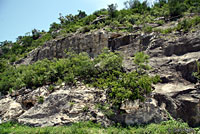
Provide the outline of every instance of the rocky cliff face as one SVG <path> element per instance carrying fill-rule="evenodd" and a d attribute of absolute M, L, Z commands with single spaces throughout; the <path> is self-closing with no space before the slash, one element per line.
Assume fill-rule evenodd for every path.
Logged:
<path fill-rule="evenodd" d="M 28 54 L 27 58 L 25 58 L 15 63 L 18 64 L 29 64 L 38 60 L 41 60 L 45 58 L 50 59 L 57 58 L 61 58 L 65 57 L 66 50 L 67 51 L 72 50 L 79 53 L 80 52 L 86 52 L 92 57 L 93 57 L 99 54 L 104 47 L 107 47 L 108 40 L 109 36 L 109 34 L 102 30 L 96 32 L 85 34 L 80 34 L 70 35 L 66 37 L 60 39 L 56 39 L 49 42 L 40 47 L 39 47 Z"/>
<path fill-rule="evenodd" d="M 91 120 L 102 123 L 106 125 L 110 124 L 114 121 L 131 125 L 136 124 L 144 124 L 154 122 L 158 123 L 169 118 L 165 111 L 170 113 L 172 117 L 181 119 L 187 122 L 192 126 L 196 126 L 200 125 L 200 87 L 195 85 L 196 79 L 192 76 L 192 72 L 196 71 L 196 60 L 200 61 L 200 31 L 198 30 L 195 32 L 182 35 L 180 34 L 175 35 L 175 34 L 162 35 L 157 33 L 145 34 L 125 34 L 109 33 L 102 30 L 86 34 L 78 34 L 69 36 L 65 38 L 54 40 L 45 44 L 45 45 L 32 51 L 26 58 L 15 63 L 18 64 L 29 64 L 45 58 L 51 59 L 55 57 L 60 58 L 65 57 L 65 50 L 69 50 L 70 48 L 77 52 L 87 51 L 91 57 L 96 56 L 104 47 L 108 47 L 113 51 L 120 51 L 125 56 L 123 64 L 127 72 L 134 69 L 131 58 L 136 51 L 144 51 L 150 55 L 150 64 L 154 70 L 148 73 L 161 75 L 162 82 L 154 86 L 155 89 L 151 96 L 148 97 L 145 102 L 125 102 L 120 109 L 125 112 L 123 114 L 115 113 L 109 120 L 102 112 L 95 108 L 95 104 L 100 103 L 106 103 L 106 97 L 104 92 L 97 89 L 93 89 L 79 86 L 70 88 L 65 86 L 58 88 L 55 92 L 51 93 L 49 91 L 43 90 L 39 94 L 30 92 L 20 94 L 10 95 L 6 98 L 1 99 L 0 117 L 5 121 L 13 119 L 26 124 L 30 124 L 36 126 L 44 126 L 51 125 L 66 124 L 78 121 Z M 44 103 L 41 104 L 36 101 L 38 96 L 44 96 Z M 11 111 L 15 108 L 18 112 L 14 113 Z M 35 94 L 36 98 L 30 93 Z M 23 93 L 27 90 L 23 89 Z"/>

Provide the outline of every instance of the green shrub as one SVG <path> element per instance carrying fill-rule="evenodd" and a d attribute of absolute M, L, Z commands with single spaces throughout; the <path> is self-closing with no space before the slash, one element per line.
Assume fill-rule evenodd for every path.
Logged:
<path fill-rule="evenodd" d="M 197 79 L 200 83 L 200 64 L 197 60 L 196 65 L 197 63 L 197 72 L 193 72 L 193 74 L 192 75 L 197 78 Z"/>
<path fill-rule="evenodd" d="M 136 53 L 134 60 L 134 62 L 137 66 L 137 70 L 132 72 L 128 73 L 123 72 L 122 65 L 122 57 L 120 57 L 120 55 L 110 52 L 105 51 L 103 54 L 99 55 L 96 60 L 102 61 L 101 62 L 99 69 L 100 67 L 100 70 L 97 76 L 98 76 L 93 83 L 93 86 L 99 87 L 105 89 L 109 89 L 108 94 L 110 98 L 110 102 L 116 105 L 120 105 L 121 103 L 122 102 L 128 99 L 128 100 L 132 100 L 139 99 L 143 100 L 145 99 L 145 95 L 151 92 L 152 88 L 152 83 L 157 82 L 158 82 L 159 78 L 158 76 L 152 77 L 151 77 L 147 74 L 145 70 L 151 68 L 147 65 L 148 61 L 148 56 L 146 55 L 142 52 Z"/>
<path fill-rule="evenodd" d="M 151 26 L 145 25 L 144 24 L 143 31 L 149 33 L 153 31 L 153 28 Z"/>
<path fill-rule="evenodd" d="M 110 25 L 112 28 L 116 29 L 120 27 L 121 26 L 123 26 L 116 20 L 115 20 L 111 22 Z"/>
<path fill-rule="evenodd" d="M 44 97 L 42 96 L 38 96 L 37 100 L 39 104 L 42 104 L 44 101 Z"/>
<path fill-rule="evenodd" d="M 180 30 L 178 31 L 183 30 L 183 32 L 187 32 L 191 29 L 190 28 L 195 26 L 199 24 L 200 24 L 200 17 L 198 16 L 196 16 L 190 19 L 184 19 L 183 21 L 179 22 L 176 28 L 176 30 Z"/>
<path fill-rule="evenodd" d="M 92 15 L 88 16 L 83 19 L 81 20 L 83 20 L 83 24 L 86 25 L 88 25 L 96 19 L 96 15 Z"/>
<path fill-rule="evenodd" d="M 183 0 L 170 0 L 168 1 L 169 5 L 170 16 L 172 17 L 179 16 L 179 18 L 181 14 L 182 16 L 183 12 L 185 12 L 187 10 L 186 6 L 183 2 L 185 1 Z"/>
<path fill-rule="evenodd" d="M 111 52 L 107 49 L 104 49 L 102 53 L 93 60 L 92 61 L 87 53 L 83 53 L 77 54 L 73 52 L 67 52 L 67 58 L 58 60 L 51 61 L 46 59 L 37 62 L 31 65 L 25 66 L 23 65 L 16 68 L 11 67 L 5 71 L 0 74 L 0 91 L 4 93 L 10 90 L 10 89 L 17 90 L 23 87 L 32 88 L 36 88 L 43 85 L 57 83 L 63 81 L 68 84 L 75 85 L 77 80 L 82 81 L 87 84 L 100 88 L 104 89 L 108 89 L 108 95 L 110 99 L 110 103 L 120 105 L 122 101 L 127 100 L 127 99 L 132 100 L 139 99 L 144 100 L 146 94 L 150 93 L 152 88 L 151 87 L 152 83 L 156 82 L 157 77 L 151 77 L 147 74 L 145 70 L 151 68 L 147 65 L 149 57 L 142 52 L 140 52 L 135 55 L 134 62 L 137 66 L 137 70 L 129 73 L 123 71 L 122 63 L 123 57 L 119 53 L 115 52 Z"/>
<path fill-rule="evenodd" d="M 100 110 L 101 111 L 108 117 L 110 117 L 114 115 L 114 113 L 112 109 L 111 109 L 109 104 L 107 103 L 103 103 L 105 104 L 97 104 L 96 103 L 95 108 Z"/>
<path fill-rule="evenodd" d="M 49 30 L 50 34 L 51 32 L 59 30 L 61 27 L 61 25 L 55 22 L 53 22 L 50 26 Z"/>
<path fill-rule="evenodd" d="M 54 88 L 56 88 L 52 85 L 51 84 L 48 88 L 49 91 L 54 91 Z"/>
<path fill-rule="evenodd" d="M 90 31 L 90 26 L 85 26 L 81 29 L 81 33 L 85 33 Z"/>
<path fill-rule="evenodd" d="M 37 40 L 41 35 L 40 31 L 36 29 L 33 29 L 32 32 L 32 36 L 33 40 Z"/>
<path fill-rule="evenodd" d="M 168 29 L 161 30 L 161 33 L 165 34 L 172 33 L 173 30 L 174 32 L 174 28 L 166 28 Z"/>
<path fill-rule="evenodd" d="M 9 65 L 7 60 L 3 59 L 0 59 L 0 74 L 10 67 L 10 65 Z"/>
<path fill-rule="evenodd" d="M 90 106 L 86 105 L 82 108 L 83 112 L 88 112 L 89 108 L 89 107 Z"/>

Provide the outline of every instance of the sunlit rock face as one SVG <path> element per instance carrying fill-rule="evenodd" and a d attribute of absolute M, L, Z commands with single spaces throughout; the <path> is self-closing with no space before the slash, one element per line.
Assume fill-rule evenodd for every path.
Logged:
<path fill-rule="evenodd" d="M 105 93 L 96 89 L 84 88 L 79 90 L 81 87 L 76 87 L 76 91 L 72 88 L 61 88 L 57 91 L 52 93 L 42 89 L 44 99 L 44 103 L 40 104 L 38 103 L 33 94 L 38 95 L 36 92 L 31 95 L 22 94 L 29 99 L 20 99 L 20 94 L 16 94 L 15 96 L 9 96 L 12 101 L 8 101 L 4 104 L 5 100 L 1 99 L 0 102 L 4 107 L 0 107 L 0 118 L 4 120 L 16 119 L 20 122 L 27 124 L 31 124 L 35 126 L 43 126 L 65 124 L 84 120 L 91 120 L 101 122 L 106 125 L 111 124 L 112 121 L 118 122 L 130 125 L 141 124 L 147 124 L 152 122 L 157 123 L 169 119 L 165 112 L 165 111 L 169 112 L 171 116 L 177 119 L 180 118 L 189 123 L 190 126 L 198 126 L 200 123 L 200 111 L 199 113 L 200 106 L 199 102 L 200 98 L 199 94 L 199 86 L 195 86 L 196 80 L 192 75 L 193 72 L 197 71 L 196 61 L 200 61 L 200 31 L 198 30 L 192 33 L 188 33 L 183 35 L 175 34 L 162 35 L 158 33 L 142 34 L 137 33 L 133 34 L 128 34 L 110 33 L 103 30 L 98 30 L 98 31 L 82 34 L 75 34 L 48 42 L 42 46 L 30 52 L 26 58 L 15 63 L 18 64 L 29 64 L 45 58 L 51 59 L 56 58 L 61 58 L 65 57 L 65 50 L 69 50 L 71 49 L 76 52 L 87 52 L 92 58 L 98 55 L 104 47 L 108 47 L 112 51 L 119 51 L 124 57 L 123 66 L 125 71 L 131 71 L 135 69 L 132 59 L 135 52 L 144 51 L 150 56 L 149 63 L 152 67 L 152 70 L 148 72 L 152 75 L 159 74 L 162 81 L 154 86 L 154 90 L 151 96 L 144 102 L 124 102 L 121 108 L 122 114 L 120 114 L 116 111 L 115 116 L 109 119 L 100 111 L 95 111 L 94 106 L 97 101 L 101 101 L 103 95 L 106 102 Z M 12 111 L 9 113 L 10 102 L 17 103 L 15 108 L 11 105 L 11 109 L 18 108 L 19 113 L 17 115 L 7 116 L 8 115 L 12 115 Z M 88 111 L 83 110 L 87 103 L 89 106 Z M 72 107 L 71 102 L 75 102 Z M 51 120 L 53 122 L 47 122 Z"/>

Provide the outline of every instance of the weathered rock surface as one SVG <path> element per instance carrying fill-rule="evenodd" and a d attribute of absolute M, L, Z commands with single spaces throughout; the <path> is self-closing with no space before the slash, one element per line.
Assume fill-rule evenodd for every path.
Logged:
<path fill-rule="evenodd" d="M 121 110 L 126 112 L 122 114 L 119 114 L 119 111 L 113 111 L 114 114 L 109 118 L 105 115 L 105 111 L 103 111 L 97 107 L 98 104 L 107 105 L 106 91 L 101 90 L 94 88 L 87 87 L 81 84 L 80 84 L 75 87 L 64 86 L 60 86 L 57 90 L 50 94 L 45 97 L 43 103 L 34 100 L 34 103 L 31 103 L 32 107 L 28 109 L 25 104 L 23 99 L 33 94 L 39 90 L 46 87 L 39 88 L 33 91 L 29 92 L 25 89 L 23 91 L 24 95 L 12 95 L 8 98 L 1 99 L 0 103 L 3 106 L 0 110 L 1 111 L 0 116 L 4 121 L 16 120 L 20 123 L 33 126 L 50 126 L 71 124 L 72 123 L 82 121 L 91 121 L 100 123 L 105 126 L 110 126 L 113 122 L 117 122 L 129 125 L 141 124 L 145 124 L 153 122 L 156 123 L 169 119 L 165 111 L 159 107 L 156 100 L 152 98 L 148 98 L 144 103 L 138 101 L 132 102 L 125 102 L 120 109 Z M 37 96 L 46 95 L 46 91 L 44 90 Z M 21 103 L 16 102 L 22 98 Z M 8 107 L 6 106 L 11 105 Z"/>
<path fill-rule="evenodd" d="M 84 34 L 79 34 L 73 35 L 60 39 L 54 40 L 45 44 L 45 45 L 32 51 L 25 59 L 18 61 L 18 64 L 28 64 L 46 58 L 51 59 L 55 57 L 60 58 L 65 57 L 65 49 L 68 50 L 71 48 L 77 52 L 87 51 L 91 57 L 95 56 L 100 53 L 102 48 L 108 47 L 113 51 L 119 50 L 125 57 L 123 62 L 125 70 L 132 71 L 134 68 L 132 61 L 133 54 L 138 51 L 144 51 L 150 55 L 150 64 L 153 69 L 150 73 L 153 75 L 157 74 L 161 76 L 162 82 L 156 85 L 153 94 L 153 96 L 143 103 L 132 102 L 126 103 L 121 107 L 121 111 L 125 111 L 124 115 L 116 114 L 113 120 L 121 123 L 130 124 L 144 124 L 152 122 L 159 122 L 167 119 L 165 110 L 169 112 L 174 118 L 180 118 L 187 122 L 192 126 L 198 126 L 200 123 L 199 109 L 200 105 L 199 102 L 200 98 L 199 88 L 195 86 L 196 79 L 191 74 L 197 70 L 196 61 L 200 61 L 200 30 L 182 35 L 180 34 L 172 34 L 164 35 L 156 33 L 146 34 L 129 34 L 109 33 L 103 30 L 100 30 L 95 32 Z M 87 88 L 79 89 L 80 87 L 75 88 L 70 88 L 60 89 L 53 93 L 44 95 L 45 100 L 43 104 L 32 103 L 31 109 L 27 108 L 25 113 L 18 117 L 18 121 L 24 123 L 39 126 L 66 124 L 78 121 L 87 120 L 98 121 L 108 125 L 110 121 L 99 111 L 94 108 L 95 103 L 99 102 L 101 98 L 100 96 L 105 96 L 104 93 L 96 89 Z M 24 109 L 23 101 L 14 98 L 14 101 L 17 101 Z M 84 111 L 87 107 L 88 112 L 84 112 Z M 34 97 L 29 100 L 35 100 Z M 87 102 L 84 98 L 88 98 Z M 101 118 L 98 114 L 102 115 Z M 3 117 L 2 113 L 0 116 Z M 86 103 L 89 107 L 88 109 Z"/>
<path fill-rule="evenodd" d="M 27 125 L 36 126 L 50 126 L 71 124 L 72 123 L 82 121 L 89 121 L 98 122 L 105 126 L 109 126 L 114 122 L 116 122 L 128 125 L 137 125 L 153 123 L 159 123 L 169 119 L 167 112 L 171 114 L 172 117 L 177 118 L 183 119 L 184 121 L 188 122 L 190 126 L 199 126 L 200 120 L 200 91 L 199 87 L 182 91 L 170 92 L 171 94 L 154 93 L 145 100 L 145 102 L 141 102 L 137 100 L 133 102 L 129 101 L 124 102 L 120 108 L 120 111 L 113 111 L 114 114 L 108 118 L 102 110 L 97 107 L 97 104 L 101 104 L 106 105 L 107 103 L 106 91 L 101 90 L 94 88 L 87 87 L 79 83 L 76 87 L 60 86 L 52 93 L 48 92 L 46 95 L 46 90 L 42 90 L 38 96 L 44 96 L 44 101 L 40 102 L 38 100 L 34 103 L 30 103 L 33 105 L 28 109 L 24 102 L 18 103 L 21 98 L 25 98 L 31 95 L 35 92 L 46 88 L 45 86 L 30 92 L 26 92 L 26 89 L 24 89 L 24 95 L 19 94 L 14 96 L 10 95 L 0 100 L 1 107 L 0 110 L 0 117 L 3 121 L 7 121 L 14 120 Z"/>
<path fill-rule="evenodd" d="M 28 64 L 34 62 L 38 60 L 41 60 L 45 58 L 49 59 L 58 58 L 62 58 L 66 56 L 65 51 L 72 49 L 74 51 L 79 53 L 80 52 L 87 52 L 91 57 L 95 56 L 100 53 L 103 48 L 106 47 L 107 47 L 108 40 L 108 36 L 109 36 L 105 31 L 101 30 L 95 32 L 86 34 L 80 34 L 70 35 L 66 37 L 48 42 L 42 46 L 38 48 L 29 53 L 28 57 L 19 61 L 15 64 Z"/>
<path fill-rule="evenodd" d="M 139 100 L 133 101 L 135 102 L 128 101 L 123 104 L 122 105 L 120 109 L 125 111 L 125 113 L 116 115 L 114 118 L 115 121 L 128 125 L 142 125 L 152 123 L 159 123 L 162 121 L 168 120 L 169 118 L 166 111 L 160 107 L 158 105 L 158 101 L 151 97 L 149 97 L 144 101 L 146 102 L 140 102 Z"/>
<path fill-rule="evenodd" d="M 90 120 L 96 122 L 102 123 L 102 125 L 107 126 L 113 123 L 109 120 L 107 118 L 103 113 L 96 108 L 96 104 L 106 102 L 106 99 L 104 91 L 93 88 L 89 88 L 80 84 L 76 87 L 70 87 L 66 86 L 62 87 L 49 95 L 49 96 L 45 98 L 43 103 L 36 103 L 33 107 L 29 109 L 17 118 L 18 122 L 34 126 L 50 126 L 59 125 L 70 124 L 75 122 L 84 121 L 88 121 Z M 32 92 L 33 93 L 28 93 L 30 94 L 34 93 Z"/>
<path fill-rule="evenodd" d="M 199 126 L 200 124 L 200 88 L 195 88 L 186 90 L 183 91 L 175 92 L 169 96 L 167 95 L 162 94 L 158 94 L 158 93 L 154 95 L 154 98 L 158 101 L 158 105 L 161 107 L 162 107 L 168 111 L 171 115 L 173 117 L 177 119 L 178 118 L 182 119 L 182 120 L 187 122 L 190 126 L 195 127 Z"/>
<path fill-rule="evenodd" d="M 16 118 L 24 112 L 24 111 L 21 105 L 19 104 L 21 103 L 18 103 L 13 99 L 11 97 L 7 97 L 0 100 L 0 115 L 1 119 L 0 117 L 1 121 L 5 122 L 4 121 L 16 120 Z"/>

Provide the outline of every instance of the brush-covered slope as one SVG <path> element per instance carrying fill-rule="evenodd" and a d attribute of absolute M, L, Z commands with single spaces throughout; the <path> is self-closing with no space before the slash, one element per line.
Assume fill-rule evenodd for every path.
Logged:
<path fill-rule="evenodd" d="M 50 126 L 68 124 L 75 122 L 92 120 L 94 122 L 99 122 L 106 126 L 110 125 L 117 122 L 123 124 L 132 125 L 136 125 L 152 123 L 158 123 L 169 119 L 169 114 L 176 119 L 180 118 L 192 126 L 199 126 L 200 122 L 200 91 L 198 83 L 199 77 L 199 70 L 198 61 L 200 61 L 200 32 L 199 1 L 194 0 L 190 1 L 186 0 L 169 0 L 167 3 L 165 0 L 157 3 L 149 8 L 146 2 L 141 3 L 137 1 L 131 2 L 127 2 L 127 9 L 117 11 L 115 5 L 109 5 L 107 9 L 103 9 L 88 16 L 82 10 L 76 15 L 59 16 L 60 24 L 52 23 L 48 32 L 36 30 L 32 30 L 32 35 L 19 36 L 14 43 L 7 41 L 3 42 L 0 51 L 0 91 L 2 95 L 0 102 L 0 116 L 3 121 L 14 120 L 18 122 L 35 126 Z"/>

